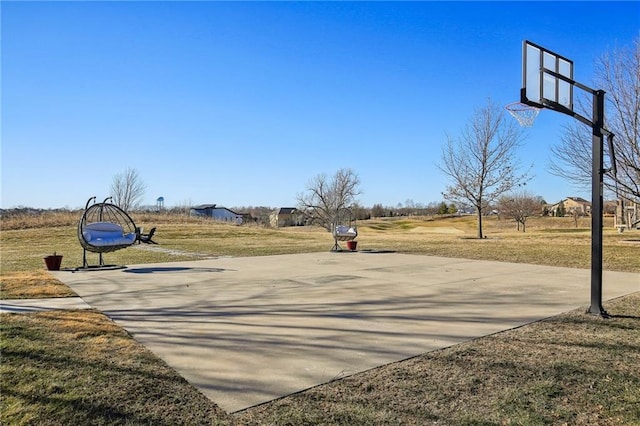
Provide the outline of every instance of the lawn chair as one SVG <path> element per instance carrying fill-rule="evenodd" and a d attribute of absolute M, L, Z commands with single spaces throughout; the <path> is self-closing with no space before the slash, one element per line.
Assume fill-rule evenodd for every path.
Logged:
<path fill-rule="evenodd" d="M 146 234 L 140 232 L 139 228 L 137 234 L 137 238 L 138 244 L 142 243 L 151 244 L 159 244 L 151 239 L 156 231 L 156 227 L 152 227 L 154 228 L 151 228 L 150 232 Z"/>

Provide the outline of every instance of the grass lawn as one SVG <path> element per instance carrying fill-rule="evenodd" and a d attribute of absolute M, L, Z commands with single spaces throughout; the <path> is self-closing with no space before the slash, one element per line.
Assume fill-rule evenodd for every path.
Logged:
<path fill-rule="evenodd" d="M 1 315 L 0 407 L 2 425 L 129 424 L 133 425 L 254 424 L 302 425 L 307 424 L 539 424 L 640 425 L 640 292 L 608 302 L 604 306 L 614 317 L 607 320 L 583 314 L 586 307 L 538 322 L 351 376 L 231 415 L 221 410 L 99 311 L 72 311 Z M 359 223 L 359 249 L 385 249 L 409 253 L 588 268 L 590 260 L 590 235 L 587 221 L 576 224 L 569 218 L 532 218 L 527 225 L 527 233 L 516 232 L 512 223 L 488 217 L 485 227 L 486 239 L 475 239 L 474 218 L 458 217 L 445 219 L 428 218 L 372 220 Z M 230 225 L 149 215 L 136 218 L 138 225 L 158 228 L 155 240 L 170 251 L 149 251 L 140 246 L 105 255 L 108 262 L 132 264 L 186 260 L 218 255 L 247 256 L 330 250 L 333 240 L 325 231 L 303 227 L 280 229 Z M 1 298 L 66 297 L 74 293 L 44 270 L 43 256 L 56 252 L 64 255 L 63 267 L 80 266 L 83 257 L 72 221 L 2 223 L 2 248 L 0 262 Z M 638 232 L 619 234 L 609 228 L 605 230 L 604 269 L 640 273 L 640 236 Z"/>

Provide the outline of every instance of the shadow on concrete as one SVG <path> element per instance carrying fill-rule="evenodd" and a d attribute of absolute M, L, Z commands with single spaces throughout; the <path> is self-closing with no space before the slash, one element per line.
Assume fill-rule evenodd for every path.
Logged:
<path fill-rule="evenodd" d="M 158 273 L 175 272 L 182 272 L 186 271 L 195 272 L 223 272 L 227 269 L 217 268 L 197 268 L 191 267 L 148 267 L 146 268 L 128 268 L 122 272 L 140 274 Z"/>

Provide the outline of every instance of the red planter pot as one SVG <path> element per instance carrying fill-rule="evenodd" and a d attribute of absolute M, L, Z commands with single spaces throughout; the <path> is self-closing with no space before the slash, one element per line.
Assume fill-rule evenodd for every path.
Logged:
<path fill-rule="evenodd" d="M 52 255 L 44 257 L 44 259 L 45 263 L 48 270 L 60 270 L 60 268 L 63 256 L 61 255 Z"/>

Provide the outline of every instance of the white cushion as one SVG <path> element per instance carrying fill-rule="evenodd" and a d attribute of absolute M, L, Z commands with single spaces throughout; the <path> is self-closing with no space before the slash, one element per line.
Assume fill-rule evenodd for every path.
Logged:
<path fill-rule="evenodd" d="M 353 236 L 357 235 L 357 230 L 356 232 L 355 228 L 342 225 L 340 225 L 336 227 L 336 235 Z"/>

